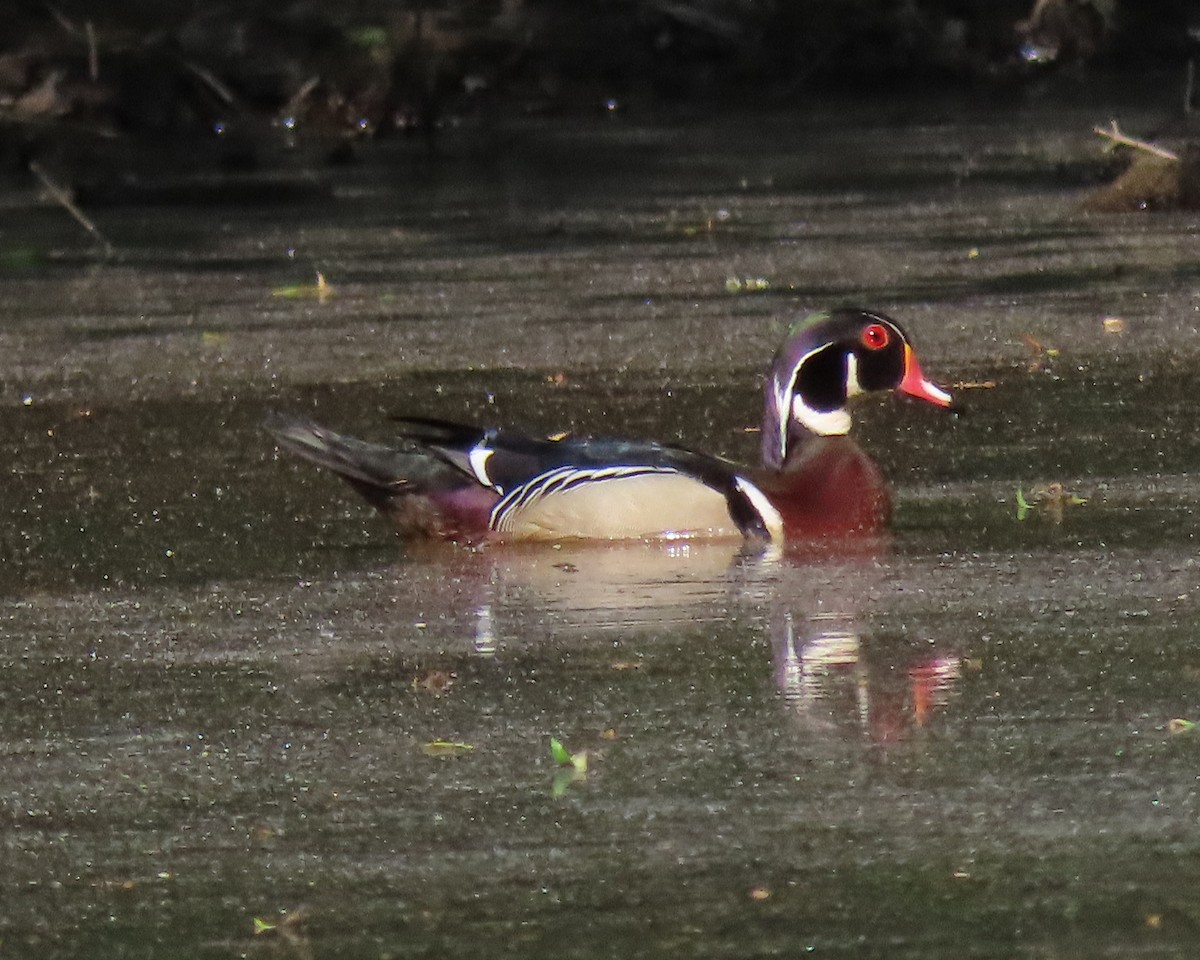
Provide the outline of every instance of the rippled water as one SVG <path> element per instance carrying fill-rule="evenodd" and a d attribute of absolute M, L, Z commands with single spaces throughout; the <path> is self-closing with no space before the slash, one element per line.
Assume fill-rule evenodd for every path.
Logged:
<path fill-rule="evenodd" d="M 1196 529 L 1196 217 L 1098 218 L 1073 213 L 1090 153 L 1088 111 L 1005 110 L 980 119 L 944 109 L 887 116 L 796 115 L 654 124 L 531 123 L 502 132 L 485 151 L 452 140 L 436 163 L 398 151 L 332 181 L 330 201 L 285 209 L 113 209 L 97 215 L 119 253 L 94 262 L 56 212 L 12 200 L 0 236 L 0 278 L 0 443 L 8 466 L 0 532 L 0 748 L 5 772 L 0 956 L 668 956 L 1189 956 L 1196 931 L 1198 696 Z M 348 432 L 384 439 L 393 412 L 670 439 L 748 459 L 755 449 L 759 372 L 792 311 L 850 299 L 890 311 L 908 324 L 930 376 L 964 385 L 965 419 L 888 401 L 861 409 L 859 435 L 896 485 L 894 537 L 870 555 L 813 558 L 699 544 L 494 550 L 404 549 L 338 481 L 278 457 L 258 425 L 269 408 L 298 409 Z M 319 269 L 335 288 L 328 302 L 271 295 Z M 589 757 L 585 776 L 554 765 L 549 738 Z M 1055 482 L 1085 501 L 1017 506 Z"/>

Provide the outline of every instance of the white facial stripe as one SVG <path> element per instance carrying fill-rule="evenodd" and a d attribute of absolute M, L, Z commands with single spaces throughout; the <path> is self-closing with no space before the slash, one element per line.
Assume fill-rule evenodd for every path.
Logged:
<path fill-rule="evenodd" d="M 799 367 L 793 369 L 793 375 L 790 381 L 786 383 L 778 383 L 774 398 L 779 427 L 778 446 L 781 461 L 786 459 L 790 409 L 790 399 Z"/>
<path fill-rule="evenodd" d="M 735 485 L 738 490 L 743 493 L 758 513 L 774 542 L 781 542 L 783 535 L 783 519 L 780 513 L 770 502 L 764 493 L 743 477 L 738 476 L 735 480 Z"/>
<path fill-rule="evenodd" d="M 793 417 L 815 434 L 824 436 L 849 434 L 852 424 L 852 418 L 845 408 L 828 411 L 818 411 L 806 405 L 800 395 L 796 394 L 793 399 L 791 412 Z"/>
<path fill-rule="evenodd" d="M 494 453 L 494 449 L 481 445 L 477 445 L 468 452 L 468 462 L 475 477 L 482 485 L 490 487 L 495 486 L 488 473 L 487 468 L 488 461 Z"/>
<path fill-rule="evenodd" d="M 781 453 L 781 460 L 786 460 L 788 449 L 788 435 L 791 417 L 795 416 L 807 427 L 817 433 L 825 432 L 811 425 L 810 418 L 824 416 L 802 404 L 798 395 L 794 395 L 795 386 L 801 370 L 812 357 L 824 350 L 828 349 L 833 345 L 826 343 L 815 348 L 802 356 L 793 368 L 791 378 L 785 383 L 779 383 L 775 397 L 779 424 L 779 449 Z M 845 429 L 837 432 L 846 433 L 849 429 L 849 425 Z M 807 413 L 803 416 L 798 413 L 801 409 Z"/>
<path fill-rule="evenodd" d="M 847 399 L 860 395 L 863 391 L 858 376 L 858 365 L 857 356 L 852 352 L 847 354 L 847 369 L 846 373 Z"/>

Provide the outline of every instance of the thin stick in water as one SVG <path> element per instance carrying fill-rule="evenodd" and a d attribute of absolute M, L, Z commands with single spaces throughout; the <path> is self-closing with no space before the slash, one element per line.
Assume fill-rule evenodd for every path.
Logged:
<path fill-rule="evenodd" d="M 40 182 L 49 195 L 61 206 L 89 233 L 103 245 L 106 254 L 111 254 L 113 250 L 112 244 L 93 222 L 72 200 L 67 191 L 54 182 L 45 172 L 36 161 L 29 161 L 29 169 Z"/>

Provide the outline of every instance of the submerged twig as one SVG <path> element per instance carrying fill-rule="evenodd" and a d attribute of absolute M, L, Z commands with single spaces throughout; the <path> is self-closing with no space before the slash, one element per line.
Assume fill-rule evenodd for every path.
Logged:
<path fill-rule="evenodd" d="M 1094 127 L 1093 132 L 1111 142 L 1112 146 L 1124 146 L 1143 151 L 1165 159 L 1175 161 L 1179 160 L 1179 156 L 1172 151 L 1148 142 L 1127 136 L 1121 131 L 1116 120 L 1112 120 L 1110 128 Z"/>
<path fill-rule="evenodd" d="M 236 97 L 232 90 L 225 84 L 211 71 L 204 67 L 189 60 L 184 59 L 180 61 L 184 67 L 196 77 L 226 105 L 233 106 L 236 102 Z"/>
<path fill-rule="evenodd" d="M 280 110 L 279 115 L 284 117 L 291 116 L 298 112 L 308 98 L 320 83 L 321 79 L 320 75 L 313 75 L 304 82 L 288 100 Z"/>
<path fill-rule="evenodd" d="M 112 244 L 96 225 L 74 202 L 66 190 L 52 180 L 35 160 L 30 162 L 28 167 L 54 201 L 61 206 L 82 226 L 96 239 L 103 245 L 106 254 L 111 254 L 113 250 Z"/>
<path fill-rule="evenodd" d="M 93 21 L 89 20 L 85 22 L 85 30 L 88 47 L 88 55 L 89 77 L 93 84 L 99 80 L 99 56 L 98 47 L 95 29 Z"/>
<path fill-rule="evenodd" d="M 68 35 L 75 37 L 79 37 L 79 29 L 56 5 L 47 3 L 45 7 L 47 11 L 51 16 Z"/>

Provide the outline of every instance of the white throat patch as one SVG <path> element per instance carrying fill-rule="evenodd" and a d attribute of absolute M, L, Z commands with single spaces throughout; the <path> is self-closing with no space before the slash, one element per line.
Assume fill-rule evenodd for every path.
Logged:
<path fill-rule="evenodd" d="M 845 408 L 827 411 L 818 411 L 806 405 L 800 395 L 796 394 L 793 398 L 791 416 L 816 435 L 824 436 L 849 434 L 852 424 L 852 419 L 850 414 Z"/>
<path fill-rule="evenodd" d="M 805 404 L 800 395 L 793 392 L 803 367 L 815 355 L 834 346 L 830 344 L 823 344 L 806 353 L 796 364 L 789 382 L 776 384 L 774 400 L 779 416 L 779 449 L 784 452 L 784 461 L 788 452 L 789 420 L 794 419 L 812 433 L 820 436 L 845 435 L 851 430 L 852 418 L 846 409 L 819 411 Z M 858 359 L 851 351 L 846 356 L 847 399 L 863 392 L 858 376 Z"/>

